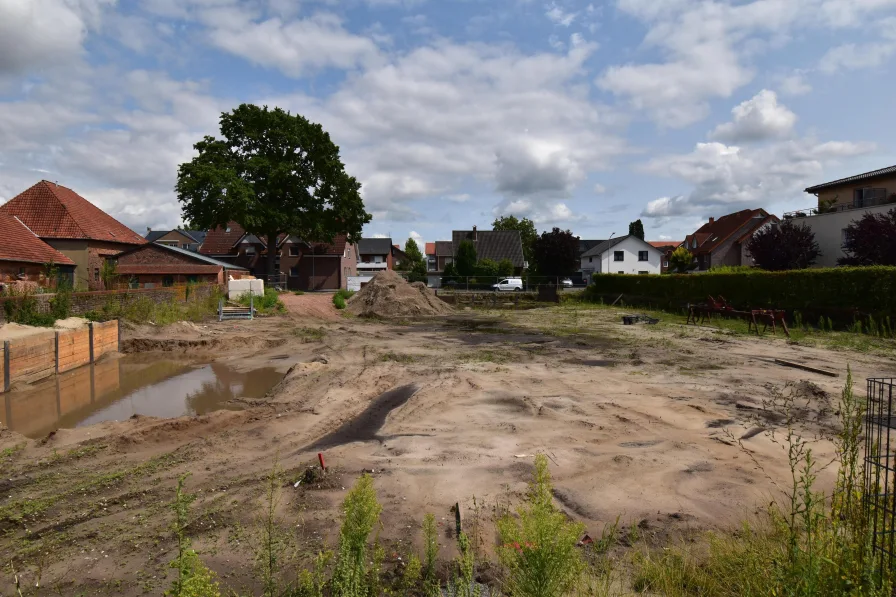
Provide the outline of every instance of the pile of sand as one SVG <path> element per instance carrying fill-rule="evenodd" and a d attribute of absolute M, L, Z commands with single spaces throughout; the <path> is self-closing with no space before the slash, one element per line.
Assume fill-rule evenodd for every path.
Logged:
<path fill-rule="evenodd" d="M 395 317 L 441 315 L 452 313 L 453 308 L 441 300 L 421 282 L 409 284 L 397 273 L 388 270 L 379 273 L 347 302 L 347 312 L 358 316 L 369 317 Z"/>

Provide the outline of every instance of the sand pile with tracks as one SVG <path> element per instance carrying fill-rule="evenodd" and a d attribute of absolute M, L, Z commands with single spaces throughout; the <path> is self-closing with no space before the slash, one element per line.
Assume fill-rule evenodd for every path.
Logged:
<path fill-rule="evenodd" d="M 388 270 L 379 273 L 347 302 L 347 312 L 362 317 L 400 317 L 441 315 L 453 313 L 453 308 L 441 300 L 421 282 L 409 284 L 397 273 Z"/>

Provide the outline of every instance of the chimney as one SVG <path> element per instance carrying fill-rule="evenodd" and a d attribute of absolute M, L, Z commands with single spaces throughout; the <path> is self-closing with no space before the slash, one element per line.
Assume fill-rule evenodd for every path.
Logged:
<path fill-rule="evenodd" d="M 472 228 L 472 240 L 475 241 L 477 240 L 477 227 L 475 224 Z"/>
<path fill-rule="evenodd" d="M 715 220 L 714 217 L 709 217 L 709 224 L 713 224 Z"/>
<path fill-rule="evenodd" d="M 147 234 L 151 232 L 153 230 L 149 227 L 147 227 Z"/>

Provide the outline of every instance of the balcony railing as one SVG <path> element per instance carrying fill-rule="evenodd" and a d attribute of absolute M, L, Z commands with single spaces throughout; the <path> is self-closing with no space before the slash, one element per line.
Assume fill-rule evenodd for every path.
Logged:
<path fill-rule="evenodd" d="M 801 218 L 853 210 L 885 205 L 893 203 L 896 208 L 896 198 L 891 197 L 885 198 L 865 199 L 861 201 L 857 201 L 847 204 L 839 204 L 831 206 L 825 209 L 820 209 L 818 206 L 805 209 L 787 212 L 783 213 L 785 219 Z"/>
<path fill-rule="evenodd" d="M 364 262 L 361 261 L 357 262 L 357 269 L 374 270 L 384 270 L 388 268 L 388 264 L 385 262 Z"/>

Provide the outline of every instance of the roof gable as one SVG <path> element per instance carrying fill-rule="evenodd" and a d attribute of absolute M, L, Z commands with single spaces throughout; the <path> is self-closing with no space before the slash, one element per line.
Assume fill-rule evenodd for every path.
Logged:
<path fill-rule="evenodd" d="M 439 257 L 452 257 L 455 255 L 452 241 L 435 241 L 435 255 Z"/>
<path fill-rule="evenodd" d="M 160 243 L 146 243 L 140 246 L 118 254 L 115 258 L 120 259 L 139 252 L 147 251 L 167 251 L 178 255 L 182 261 L 190 261 L 195 262 L 199 265 L 212 265 L 222 267 L 233 270 L 247 270 L 245 268 L 209 257 L 191 250 Z"/>
<path fill-rule="evenodd" d="M 359 254 L 370 255 L 387 255 L 391 253 L 393 243 L 391 238 L 362 238 L 357 245 Z"/>
<path fill-rule="evenodd" d="M 881 176 L 896 175 L 896 165 L 840 179 L 813 186 L 805 189 L 806 193 L 815 193 L 824 189 L 850 183 L 863 181 Z"/>
<path fill-rule="evenodd" d="M 19 220 L 15 217 L 0 213 L 0 260 L 9 261 L 46 264 L 51 262 L 60 265 L 75 265 L 71 259 L 42 241 Z"/>
<path fill-rule="evenodd" d="M 701 253 L 710 252 L 726 241 L 731 235 L 753 222 L 749 229 L 753 229 L 764 223 L 769 214 L 763 209 L 748 209 L 723 216 L 717 219 L 713 219 L 702 226 L 693 234 L 688 236 L 687 241 L 697 240 L 697 247 L 693 248 L 693 243 L 688 243 L 689 251 Z"/>
<path fill-rule="evenodd" d="M 81 239 L 130 244 L 143 244 L 145 239 L 70 189 L 44 180 L 27 189 L 0 207 L 0 212 L 17 217 L 39 238 Z"/>
<path fill-rule="evenodd" d="M 489 259 L 498 262 L 508 258 L 516 268 L 524 267 L 525 263 L 520 232 L 516 230 L 468 231 L 461 231 L 455 230 L 452 234 L 452 254 L 456 254 L 459 245 L 465 240 L 469 240 L 473 242 L 476 248 L 478 260 Z"/>

